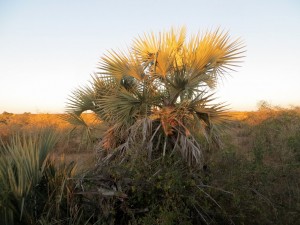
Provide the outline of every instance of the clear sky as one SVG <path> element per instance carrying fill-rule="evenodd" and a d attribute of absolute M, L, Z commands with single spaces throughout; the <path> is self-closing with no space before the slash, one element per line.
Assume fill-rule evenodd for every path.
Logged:
<path fill-rule="evenodd" d="M 245 42 L 247 51 L 242 67 L 222 81 L 216 91 L 220 101 L 228 103 L 233 110 L 255 110 L 259 100 L 265 100 L 275 105 L 287 106 L 292 105 L 300 105 L 300 0 L 294 0 L 192 0 L 109 0 L 35 0 L 20 1 L 10 0 L 0 0 L 0 114 L 4 111 L 16 113 L 30 112 L 35 113 L 51 113 L 64 112 L 66 102 L 68 97 L 75 88 L 88 83 L 100 57 L 109 49 L 126 49 L 136 36 L 152 31 L 157 32 L 168 29 L 172 26 L 177 27 L 185 25 L 189 34 L 208 29 L 221 28 L 229 31 L 232 38 L 241 37 Z"/>

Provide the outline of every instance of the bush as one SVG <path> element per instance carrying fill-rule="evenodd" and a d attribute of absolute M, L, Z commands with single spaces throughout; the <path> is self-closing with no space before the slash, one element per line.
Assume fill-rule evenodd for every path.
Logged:
<path fill-rule="evenodd" d="M 257 125 L 253 127 L 253 146 L 255 158 L 258 162 L 269 161 L 269 162 L 286 163 L 299 162 L 300 142 L 300 114 L 295 110 L 282 110 L 278 111 L 272 111 L 273 115 L 267 118 Z"/>
<path fill-rule="evenodd" d="M 160 158 L 151 162 L 147 161 L 146 157 L 141 156 L 135 161 L 129 160 L 120 164 L 118 163 L 103 164 L 83 178 L 82 188 L 85 190 L 82 194 L 83 202 L 86 206 L 86 211 L 92 210 L 96 219 L 100 219 L 101 224 L 189 224 L 218 224 L 222 221 L 223 224 L 230 224 L 231 219 L 227 214 L 225 209 L 214 198 L 215 193 L 231 198 L 228 194 L 216 189 L 212 189 L 204 183 L 206 174 L 201 169 L 191 168 L 181 159 L 179 155 L 169 155 L 163 158 Z"/>

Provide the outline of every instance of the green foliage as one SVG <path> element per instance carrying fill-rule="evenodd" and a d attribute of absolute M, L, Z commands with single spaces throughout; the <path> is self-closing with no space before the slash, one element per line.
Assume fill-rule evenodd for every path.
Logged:
<path fill-rule="evenodd" d="M 13 136 L 8 144 L 3 144 L 1 148 L 0 167 L 0 222 L 5 225 L 20 224 L 30 225 L 37 224 L 83 224 L 88 222 L 90 218 L 85 216 L 76 202 L 76 198 L 73 193 L 76 183 L 74 180 L 77 174 L 76 165 L 75 163 L 66 164 L 64 161 L 58 162 L 51 159 L 50 154 L 58 140 L 58 134 L 52 130 L 47 129 L 36 133 L 24 134 L 17 134 Z"/>
<path fill-rule="evenodd" d="M 300 193 L 299 166 L 283 165 L 277 166 L 263 164 L 259 166 L 255 162 L 248 160 L 243 156 L 237 156 L 237 154 L 223 154 L 220 159 L 211 165 L 211 172 L 209 182 L 212 187 L 219 187 L 233 194 L 229 197 L 221 193 L 217 193 L 214 197 L 219 204 L 223 206 L 229 216 L 235 224 L 298 224 L 300 221 Z"/>
<path fill-rule="evenodd" d="M 297 110 L 272 110 L 267 111 L 268 115 L 254 125 L 245 121 L 234 121 L 228 125 L 233 129 L 223 137 L 223 151 L 211 151 L 206 156 L 206 164 L 202 167 L 191 167 L 182 160 L 180 151 L 175 151 L 167 145 L 165 157 L 158 152 L 153 151 L 153 160 L 149 161 L 147 152 L 139 149 L 129 149 L 124 157 L 107 152 L 107 158 L 101 158 L 96 168 L 91 164 L 88 171 L 79 171 L 75 163 L 55 160 L 40 152 L 49 152 L 53 145 L 56 135 L 50 132 L 13 136 L 10 142 L 0 147 L 1 161 L 0 192 L 0 224 L 48 225 L 105 224 L 220 224 L 300 224 L 300 166 L 298 157 L 300 116 Z M 31 179 L 26 185 L 22 185 L 28 178 L 19 176 L 21 171 L 34 174 L 38 179 Z M 259 147 L 263 154 L 260 159 L 253 157 L 254 147 Z M 10 184 L 20 185 L 15 194 Z M 13 170 L 12 179 L 8 177 L 8 170 Z M 138 128 L 147 127 L 147 119 Z M 200 140 L 205 138 L 202 134 L 196 137 Z M 249 118 L 250 121 L 259 121 L 257 118 Z M 261 113 L 266 113 L 260 111 L 256 116 L 261 118 Z M 142 130 L 137 129 L 143 139 Z M 17 193 L 25 193 L 23 198 Z M 163 144 L 158 148 L 164 148 Z M 110 160 L 106 160 L 109 155 Z"/>
<path fill-rule="evenodd" d="M 288 146 L 292 151 L 295 155 L 295 159 L 299 162 L 300 162 L 300 132 L 299 132 L 295 134 L 290 136 L 287 141 Z"/>
<path fill-rule="evenodd" d="M 230 224 L 231 219 L 223 208 L 218 203 L 211 194 L 223 191 L 217 190 L 213 190 L 207 185 L 203 183 L 204 178 L 201 170 L 192 169 L 185 164 L 178 154 L 162 158 L 149 162 L 146 158 L 141 156 L 135 161 L 130 160 L 122 163 L 123 164 L 112 163 L 100 166 L 94 171 L 83 178 L 82 188 L 86 191 L 82 192 L 84 203 L 88 206 L 92 205 L 94 208 L 87 207 L 95 213 L 102 224 L 177 224 L 218 224 L 221 220 L 224 223 Z"/>
<path fill-rule="evenodd" d="M 256 161 L 262 163 L 264 159 L 265 161 L 271 158 L 279 163 L 288 163 L 299 162 L 300 142 L 299 143 L 300 125 L 300 114 L 295 110 L 286 110 L 276 111 L 269 109 L 272 116 L 263 121 L 259 124 L 253 127 L 253 145 L 254 153 Z M 275 155 L 278 157 L 276 159 L 271 155 Z"/>
<path fill-rule="evenodd" d="M 234 194 L 231 202 L 228 198 L 223 199 L 224 196 L 214 197 L 227 211 L 231 215 L 235 214 L 233 221 L 237 224 L 298 224 L 300 221 L 300 169 L 299 159 L 297 156 L 299 150 L 298 143 L 298 136 L 300 129 L 300 117 L 299 110 L 295 109 L 280 109 L 269 106 L 257 112 L 249 114 L 251 116 L 237 127 L 236 123 L 233 128 L 238 128 L 230 137 L 229 141 L 225 143 L 224 151 L 214 153 L 211 163 L 211 174 L 209 182 L 215 187 L 220 187 Z M 248 146 L 242 145 L 240 140 L 248 139 Z M 250 122 L 257 121 L 253 126 Z"/>
<path fill-rule="evenodd" d="M 12 224 L 17 221 L 24 221 L 31 222 L 34 209 L 26 207 L 28 203 L 32 200 L 32 191 L 39 183 L 42 178 L 46 165 L 49 153 L 53 148 L 58 138 L 52 130 L 46 130 L 39 133 L 30 135 L 18 134 L 12 137 L 10 143 L 2 146 L 0 161 L 0 186 L 1 190 L 0 199 L 0 217 L 4 219 L 4 224 Z"/>

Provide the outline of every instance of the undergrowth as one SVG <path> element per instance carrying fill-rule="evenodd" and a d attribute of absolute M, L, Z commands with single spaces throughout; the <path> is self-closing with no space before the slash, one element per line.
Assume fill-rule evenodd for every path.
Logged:
<path fill-rule="evenodd" d="M 45 132 L 35 134 L 31 132 L 7 137 L 0 147 L 1 160 L 0 167 L 0 224 L 60 224 L 215 224 L 300 224 L 300 109 L 283 109 L 269 108 L 247 114 L 242 119 L 233 121 L 227 134 L 223 136 L 223 149 L 219 151 L 206 151 L 206 160 L 203 167 L 190 167 L 174 153 L 149 162 L 144 155 L 135 155 L 133 161 L 130 157 L 123 160 L 104 163 L 84 165 L 89 170 L 81 171 L 76 162 L 67 162 L 49 155 L 62 140 L 57 139 L 57 133 Z"/>

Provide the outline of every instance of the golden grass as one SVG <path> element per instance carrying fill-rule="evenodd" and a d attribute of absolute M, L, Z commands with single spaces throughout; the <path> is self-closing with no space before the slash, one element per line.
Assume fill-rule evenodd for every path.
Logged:
<path fill-rule="evenodd" d="M 28 113 L 20 114 L 2 113 L 4 114 L 0 114 L 0 137 L 4 137 L 11 134 L 15 132 L 30 131 L 46 127 L 54 127 L 59 130 L 72 129 L 74 126 L 60 118 L 64 114 L 32 114 Z M 266 119 L 277 115 L 286 109 L 281 109 L 277 110 L 273 110 L 247 111 L 232 111 L 228 113 L 232 120 L 237 121 L 242 121 L 246 122 L 251 125 L 259 124 Z M 91 113 L 82 114 L 82 115 L 87 124 L 90 125 L 99 123 L 95 115 Z M 300 111 L 297 107 L 294 111 L 298 112 L 300 115 Z"/>
<path fill-rule="evenodd" d="M 0 137 L 8 133 L 21 131 L 23 130 L 28 131 L 32 129 L 47 127 L 51 126 L 60 129 L 68 129 L 73 128 L 71 124 L 61 118 L 62 114 L 34 114 L 28 113 L 20 114 L 4 113 L 0 115 Z M 244 121 L 253 124 L 258 124 L 266 119 L 277 115 L 284 111 L 290 110 L 289 109 L 274 108 L 276 109 L 253 111 L 232 111 L 228 113 L 232 120 L 240 121 Z M 88 125 L 91 125 L 99 122 L 94 114 L 90 113 L 83 113 L 82 116 Z M 292 110 L 300 114 L 300 108 L 296 107 Z"/>
<path fill-rule="evenodd" d="M 32 114 L 28 113 L 20 114 L 15 114 L 5 113 L 0 115 L 0 136 L 6 136 L 11 134 L 11 133 L 23 131 L 30 131 L 46 127 L 54 127 L 59 130 L 70 129 L 72 128 L 72 125 L 60 118 L 64 114 Z M 82 114 L 85 121 L 90 125 L 95 123 L 96 119 L 95 115 L 90 113 Z"/>
<path fill-rule="evenodd" d="M 3 143 L 7 143 L 12 135 L 18 133 L 34 133 L 44 128 L 49 128 L 47 127 L 55 128 L 56 131 L 59 132 L 60 138 L 59 142 L 56 145 L 51 156 L 59 160 L 62 156 L 67 162 L 74 161 L 80 164 L 87 164 L 92 165 L 89 163 L 84 163 L 87 161 L 91 162 L 95 156 L 93 149 L 93 146 L 88 144 L 89 141 L 85 135 L 83 128 L 77 128 L 61 118 L 62 114 L 32 114 L 28 113 L 20 114 L 2 113 L 4 114 L 0 114 L 0 139 Z M 98 123 L 94 114 L 86 113 L 87 114 L 82 114 L 82 116 L 88 125 L 94 125 Z"/>

